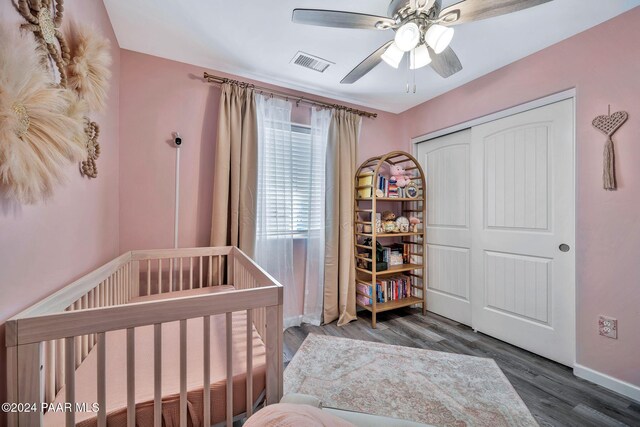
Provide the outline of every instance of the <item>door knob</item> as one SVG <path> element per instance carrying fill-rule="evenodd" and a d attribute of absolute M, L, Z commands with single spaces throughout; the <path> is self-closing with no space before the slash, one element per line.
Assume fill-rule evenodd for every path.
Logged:
<path fill-rule="evenodd" d="M 563 243 L 559 245 L 559 250 L 563 252 L 568 252 L 570 250 L 570 246 L 566 244 Z"/>

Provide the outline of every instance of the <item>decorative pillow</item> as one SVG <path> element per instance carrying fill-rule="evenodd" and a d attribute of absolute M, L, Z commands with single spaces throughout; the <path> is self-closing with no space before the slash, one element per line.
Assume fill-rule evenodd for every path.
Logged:
<path fill-rule="evenodd" d="M 297 427 L 301 426 L 310 427 L 355 427 L 353 424 L 310 405 L 300 405 L 296 404 L 279 403 L 267 407 L 257 412 L 247 420 L 243 427 Z"/>

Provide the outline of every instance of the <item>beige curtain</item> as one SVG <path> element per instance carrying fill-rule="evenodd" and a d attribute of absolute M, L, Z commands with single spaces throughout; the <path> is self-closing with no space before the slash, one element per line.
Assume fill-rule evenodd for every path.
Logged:
<path fill-rule="evenodd" d="M 257 120 L 254 93 L 252 89 L 225 82 L 221 88 L 220 104 L 215 162 L 211 235 L 211 246 L 237 246 L 250 257 L 254 257 L 256 215 L 257 161 Z"/>
<path fill-rule="evenodd" d="M 357 166 L 357 147 L 359 136 L 361 116 L 342 110 L 335 110 L 329 128 L 326 161 L 325 253 L 324 298 L 323 320 L 325 324 L 337 319 L 339 326 L 356 319 L 355 288 L 355 269 L 353 236 L 354 200 L 354 177 Z"/>

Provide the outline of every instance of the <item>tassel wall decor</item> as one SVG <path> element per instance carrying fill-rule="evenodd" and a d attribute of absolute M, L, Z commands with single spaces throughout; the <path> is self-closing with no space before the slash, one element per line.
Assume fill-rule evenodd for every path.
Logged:
<path fill-rule="evenodd" d="M 594 119 L 592 123 L 593 126 L 607 136 L 607 140 L 604 151 L 603 172 L 603 188 L 606 190 L 615 190 L 617 187 L 615 172 L 615 154 L 612 136 L 628 119 L 628 113 L 625 111 L 621 111 L 611 114 L 609 105 L 608 114 L 599 116 Z"/>

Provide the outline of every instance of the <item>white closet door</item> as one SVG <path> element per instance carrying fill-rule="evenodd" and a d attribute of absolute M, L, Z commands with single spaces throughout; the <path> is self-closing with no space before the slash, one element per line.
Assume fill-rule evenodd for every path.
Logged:
<path fill-rule="evenodd" d="M 575 332 L 575 249 L 573 100 L 567 100 L 472 128 L 471 158 L 472 228 L 471 273 L 472 326 L 477 330 L 567 365 L 574 364 Z"/>
<path fill-rule="evenodd" d="M 470 222 L 470 158 L 471 130 L 464 130 L 418 146 L 418 157 L 424 167 L 427 183 L 427 309 L 433 312 L 471 326 L 470 282 L 470 253 L 471 245 Z"/>

